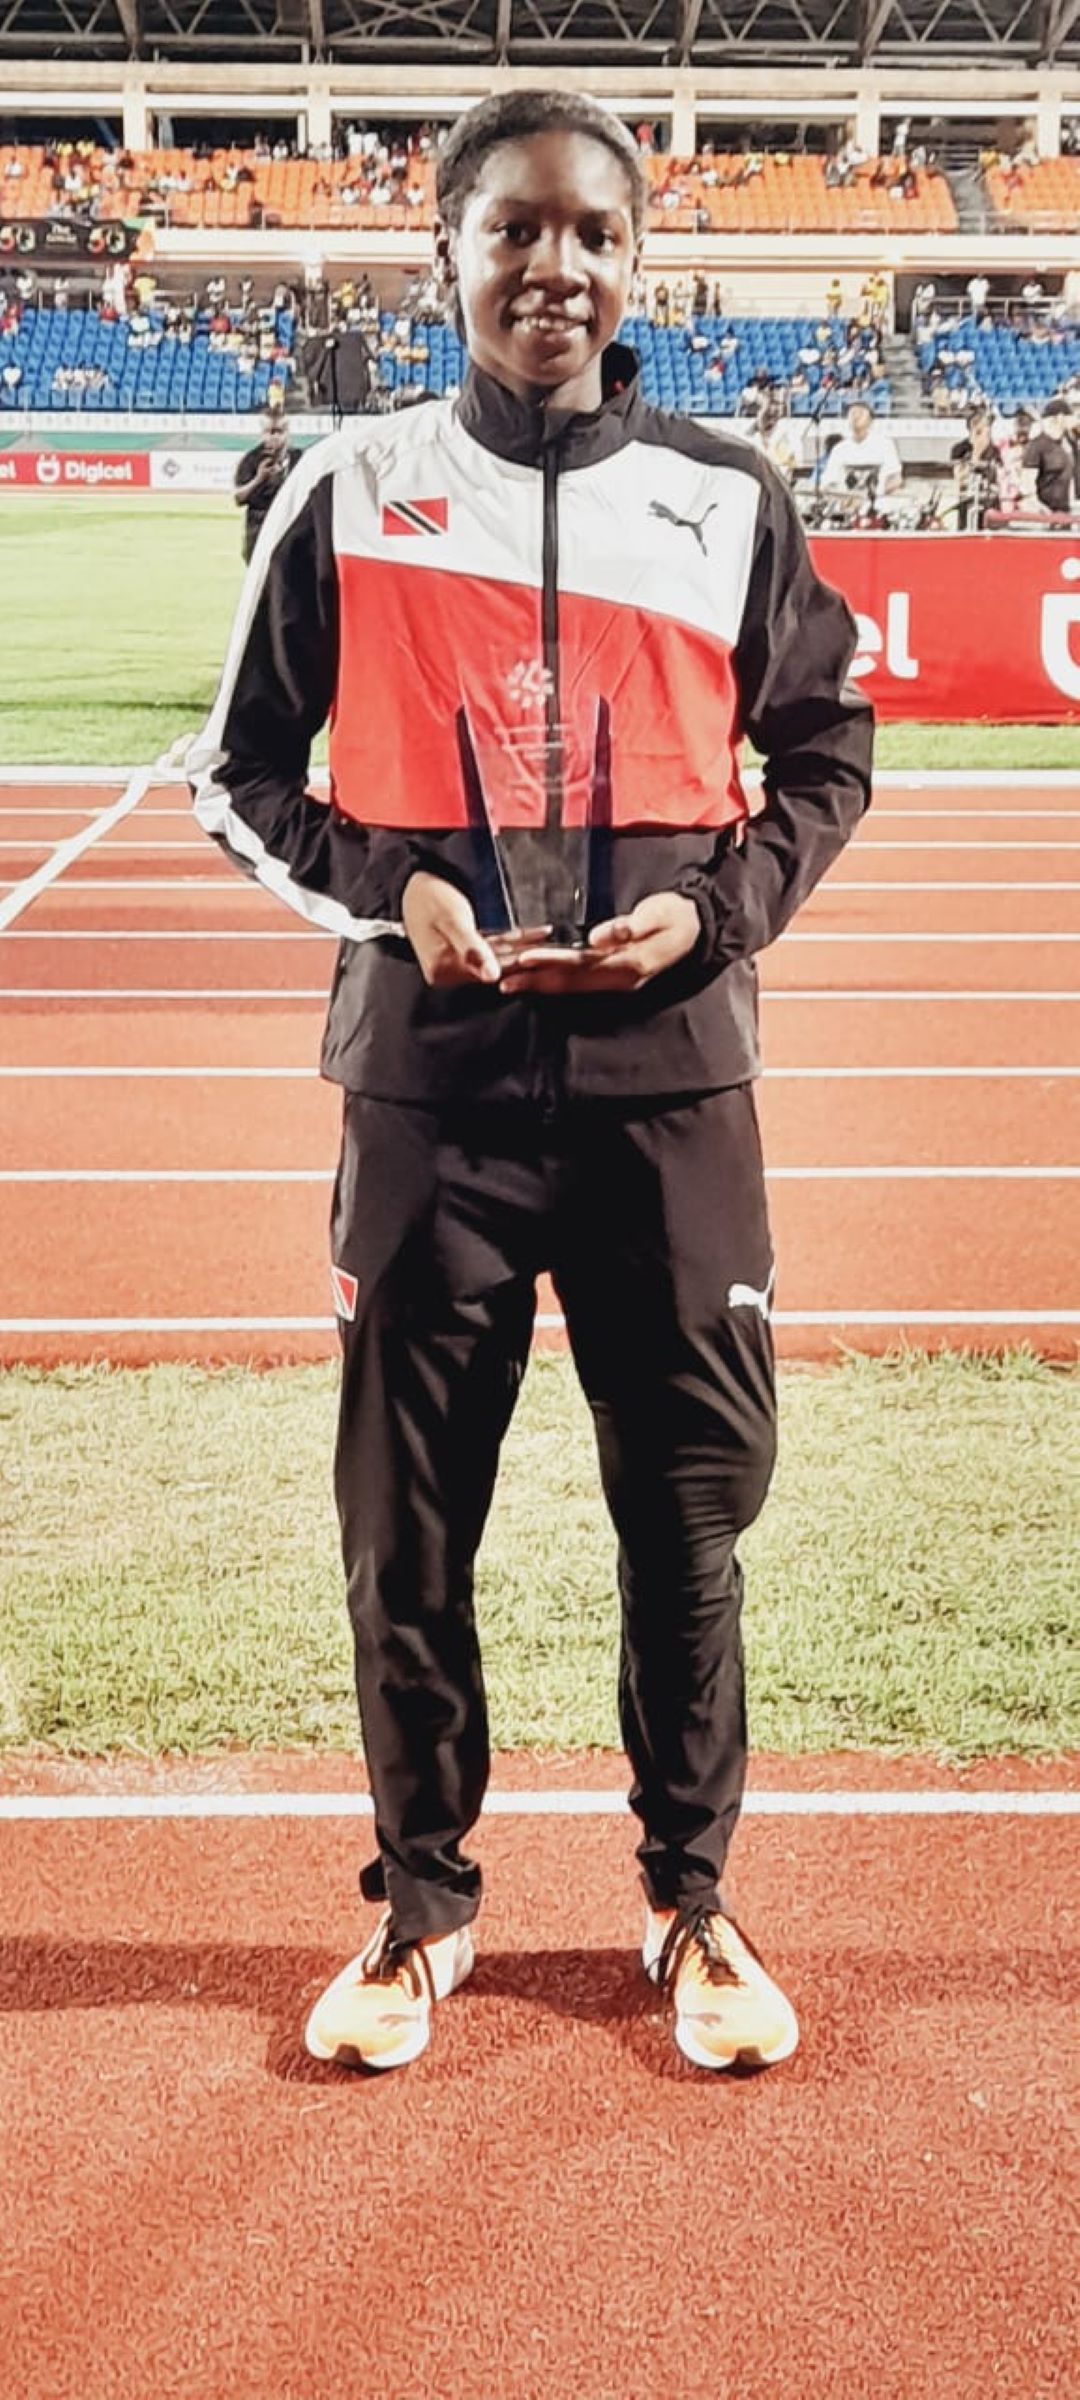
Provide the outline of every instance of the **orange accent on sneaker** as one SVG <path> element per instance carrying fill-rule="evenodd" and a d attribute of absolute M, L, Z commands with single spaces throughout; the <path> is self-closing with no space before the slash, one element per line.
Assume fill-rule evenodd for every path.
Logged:
<path fill-rule="evenodd" d="M 647 1973 L 674 2002 L 676 2043 L 685 2056 L 696 2064 L 714 2070 L 740 2065 L 767 2067 L 790 2057 L 798 2046 L 798 2022 L 790 2002 L 767 1971 L 756 1949 L 731 1918 L 716 1908 L 680 1911 L 648 1911 L 642 1957 Z"/>
<path fill-rule="evenodd" d="M 469 1927 L 405 1946 L 392 1942 L 388 1910 L 364 1950 L 335 1977 L 310 2012 L 304 2034 L 306 2048 L 316 2059 L 382 2070 L 411 2063 L 429 2045 L 432 2007 L 460 1985 L 472 1971 L 475 1953 Z"/>

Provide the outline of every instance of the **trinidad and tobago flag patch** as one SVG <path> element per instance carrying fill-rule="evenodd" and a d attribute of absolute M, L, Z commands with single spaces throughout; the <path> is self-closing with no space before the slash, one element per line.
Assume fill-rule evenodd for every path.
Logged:
<path fill-rule="evenodd" d="M 448 529 L 448 499 L 444 496 L 432 498 L 404 499 L 383 506 L 381 514 L 381 531 L 383 536 L 428 535 L 445 534 Z"/>
<path fill-rule="evenodd" d="M 331 1262 L 330 1273 L 336 1315 L 349 1322 L 355 1321 L 358 1292 L 358 1278 Z"/>

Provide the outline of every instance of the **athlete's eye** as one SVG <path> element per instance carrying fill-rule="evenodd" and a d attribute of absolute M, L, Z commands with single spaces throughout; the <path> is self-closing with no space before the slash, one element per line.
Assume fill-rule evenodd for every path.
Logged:
<path fill-rule="evenodd" d="M 597 251 L 609 251 L 615 247 L 615 236 L 608 227 L 594 227 L 586 231 L 583 237 L 586 246 Z"/>
<path fill-rule="evenodd" d="M 496 230 L 515 247 L 524 247 L 533 235 L 533 228 L 522 221 L 507 221 Z"/>

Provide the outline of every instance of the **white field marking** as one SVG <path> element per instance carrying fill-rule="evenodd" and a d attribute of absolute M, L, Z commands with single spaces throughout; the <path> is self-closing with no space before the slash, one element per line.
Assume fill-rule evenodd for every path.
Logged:
<path fill-rule="evenodd" d="M 242 1317 L 217 1316 L 185 1317 L 33 1317 L 0 1319 L 0 1333 L 16 1335 L 154 1333 L 332 1333 L 339 1322 L 333 1315 Z M 868 1326 L 901 1328 L 913 1325 L 979 1328 L 990 1326 L 1080 1326 L 1080 1309 L 946 1310 L 839 1310 L 795 1311 L 774 1309 L 770 1312 L 772 1324 L 790 1328 Z M 561 1313 L 538 1313 L 533 1321 L 536 1331 L 565 1331 L 565 1320 Z"/>
<path fill-rule="evenodd" d="M 885 879 L 859 880 L 838 875 L 832 878 L 827 888 L 822 887 L 822 898 L 844 891 L 867 893 L 953 892 L 1010 895 L 1019 892 L 1074 892 L 1080 890 L 1080 881 L 1068 881 L 1057 877 L 1031 882 L 1010 878 L 1006 881 L 972 880 L 915 880 Z M 170 888 L 159 883 L 156 888 Z"/>
<path fill-rule="evenodd" d="M 121 852 L 138 854 L 145 858 L 166 855 L 207 855 L 205 841 L 162 842 L 156 839 L 150 842 L 128 840 L 122 838 L 102 840 L 101 855 Z M 0 840 L 0 853 L 21 852 L 40 849 L 47 846 L 42 837 L 37 840 Z M 910 850 L 931 845 L 894 844 L 895 849 Z M 1030 845 L 996 845 L 1002 847 L 1027 848 L 1030 854 Z M 139 821 L 144 822 L 148 812 L 142 810 Z M 993 846 L 982 843 L 980 850 Z M 955 847 L 966 848 L 970 846 L 959 844 Z"/>
<path fill-rule="evenodd" d="M 97 1002 L 102 1000 L 186 1002 L 191 1000 L 206 1001 L 230 1000 L 262 1002 L 312 1001 L 326 1006 L 328 995 L 325 986 L 311 987 L 157 987 L 97 985 L 88 987 L 20 986 L 0 987 L 0 999 L 47 1001 L 83 1000 Z"/>
<path fill-rule="evenodd" d="M 11 940 L 61 942 L 79 941 L 110 942 L 120 941 L 165 942 L 259 942 L 275 944 L 320 941 L 325 945 L 339 938 L 313 927 L 303 931 L 240 928 L 176 929 L 106 927 L 90 929 L 88 928 L 21 929 L 9 935 Z M 1008 943 L 1080 943 L 1080 931 L 1060 932 L 1033 928 L 1024 932 L 884 931 L 784 932 L 784 944 L 852 944 L 877 945 L 901 943 L 940 946 L 955 944 L 979 944 L 985 947 Z M 11 903 L 0 906 L 0 931 L 4 930 L 3 908 Z M 1038 887 L 1053 892 L 1053 884 Z"/>
<path fill-rule="evenodd" d="M 97 984 L 85 987 L 19 985 L 0 988 L 0 999 L 44 1001 L 162 1001 L 179 1005 L 191 1001 L 231 1000 L 260 1003 L 309 1001 L 327 1006 L 328 994 L 326 986 L 292 987 L 197 987 L 175 986 L 155 987 Z M 927 1002 L 939 1006 L 956 1003 L 1056 1004 L 1080 1002 L 1080 990 L 1040 989 L 953 990 L 931 989 L 889 991 L 853 989 L 836 992 L 813 988 L 763 988 L 762 1003 L 771 1007 L 779 1003 L 826 1004 L 870 1003 L 877 1006 Z"/>
<path fill-rule="evenodd" d="M 181 891 L 227 892 L 233 898 L 247 897 L 251 893 L 265 899 L 268 895 L 256 885 L 249 885 L 238 877 L 209 871 L 197 877 L 111 878 L 90 877 L 84 878 L 73 877 L 57 897 L 66 898 L 76 893 L 80 898 L 89 892 L 153 892 L 158 894 Z M 1012 891 L 1028 888 L 1057 890 L 1073 888 L 1054 879 L 1053 883 L 1026 887 L 1013 882 L 1003 888 Z M 0 890 L 19 888 L 14 879 L 0 879 Z M 915 888 L 983 888 L 987 887 L 951 887 L 935 885 Z M 28 845 L 38 849 L 42 845 Z"/>
<path fill-rule="evenodd" d="M 831 991 L 815 988 L 767 987 L 762 990 L 762 1001 L 771 1005 L 783 1002 L 842 1004 L 857 1002 L 883 1006 L 897 1003 L 928 1002 L 938 1006 L 955 1003 L 977 1003 L 994 1002 L 1034 1004 L 1080 1001 L 1080 989 L 942 989 L 884 990 L 850 989 Z"/>
<path fill-rule="evenodd" d="M 215 1065 L 204 1065 L 0 1065 L 0 1080 L 71 1080 L 75 1079 L 146 1080 L 189 1079 L 202 1082 L 213 1080 L 300 1080 L 316 1085 L 323 1081 L 317 1066 Z M 1080 1077 L 1080 1065 L 913 1065 L 803 1065 L 764 1068 L 758 1080 L 773 1083 L 797 1080 L 840 1080 L 1021 1079 L 1056 1080 Z"/>
<path fill-rule="evenodd" d="M 56 847 L 40 868 L 19 883 L 0 904 L 0 933 L 6 932 L 16 919 L 109 829 L 133 811 L 154 779 L 157 769 L 150 764 L 137 770 L 113 805 Z"/>
<path fill-rule="evenodd" d="M 0 785 L 24 785 L 63 788 L 68 785 L 118 784 L 124 782 L 140 769 L 134 765 L 106 766 L 41 765 L 17 766 L 10 765 L 0 766 Z M 176 770 L 162 765 L 156 771 L 158 781 L 167 782 L 180 781 Z"/>
<path fill-rule="evenodd" d="M 941 880 L 858 879 L 836 875 L 822 892 L 824 900 L 840 892 L 884 894 L 939 892 L 977 894 L 1051 893 L 1080 891 L 1080 882 L 1053 877 L 1039 881 Z M 182 877 L 73 877 L 60 896 L 98 892 L 228 892 L 234 897 L 268 898 L 265 887 L 247 883 L 237 876 L 209 870 L 202 875 Z M 0 844 L 0 850 L 18 847 L 39 851 L 43 845 L 31 843 L 24 845 Z M 0 880 L 0 889 L 12 888 L 13 879 Z M 130 849 L 146 852 L 147 844 L 130 844 Z M 191 844 L 175 846 L 189 852 Z M 912 845 L 896 845 L 905 850 Z"/>
<path fill-rule="evenodd" d="M 1069 852 L 1080 849 L 1080 841 L 1038 841 L 980 840 L 976 842 L 953 840 L 908 841 L 874 840 L 864 837 L 852 845 L 850 855 L 891 852 L 917 857 L 928 851 L 947 851 L 981 855 L 991 852 L 1021 852 L 1028 856 Z M 120 841 L 103 845 L 107 849 L 138 849 L 144 845 Z M 167 845 L 153 844 L 155 853 Z M 0 843 L 0 849 L 15 846 Z M 174 845 L 186 849 L 190 845 Z"/>
<path fill-rule="evenodd" d="M 337 1318 L 0 1318 L 1 1334 L 332 1334 L 338 1326 Z M 1080 1325 L 1080 1308 L 772 1308 L 769 1321 L 776 1325 L 981 1325 Z M 567 1320 L 557 1313 L 542 1313 L 532 1320 L 537 1332 L 565 1332 Z"/>
<path fill-rule="evenodd" d="M 875 806 L 871 814 L 861 819 L 852 839 L 863 842 L 875 824 L 884 821 L 903 821 L 921 824 L 948 822 L 977 824 L 989 820 L 1005 821 L 1014 825 L 1047 822 L 1073 821 L 1080 817 L 1080 809 L 1059 809 L 1021 810 L 1013 809 L 952 809 L 916 810 L 881 808 Z"/>
<path fill-rule="evenodd" d="M 843 891 L 864 893 L 921 892 L 998 893 L 1079 891 L 1080 882 L 1047 877 L 1039 881 L 937 880 L 858 879 L 835 874 L 822 896 Z M 229 892 L 235 897 L 268 897 L 264 888 L 231 874 L 222 874 L 209 868 L 200 876 L 72 878 L 62 896 L 90 891 L 167 893 L 180 891 Z M 15 849 L 41 851 L 42 843 L 12 844 L 0 843 L 0 851 Z M 134 842 L 125 846 L 146 856 L 149 845 Z M 193 844 L 172 845 L 174 849 L 190 855 Z M 11 888 L 16 879 L 0 880 L 0 889 Z M 898 844 L 897 849 L 912 850 L 913 844 Z M 103 851 L 113 846 L 104 842 Z"/>
<path fill-rule="evenodd" d="M 189 1820 L 357 1819 L 373 1816 L 373 1802 L 369 1794 L 324 1791 L 230 1792 L 205 1790 L 163 1793 L 0 1794 L 0 1820 L 51 1822 Z M 1047 1789 L 960 1791 L 944 1789 L 786 1791 L 781 1789 L 746 1792 L 741 1808 L 744 1815 L 774 1818 L 861 1817 L 889 1819 L 967 1817 L 1073 1818 L 1080 1814 L 1080 1791 Z M 599 1789 L 489 1791 L 481 1809 L 484 1816 L 626 1816 L 629 1802 L 619 1791 Z"/>
<path fill-rule="evenodd" d="M 1007 943 L 1080 943 L 1080 931 L 1058 932 L 1033 928 L 1026 932 L 916 931 L 786 931 L 782 937 L 786 945 L 797 944 L 861 943 L 882 944 L 908 943 L 929 946 L 952 944 L 978 944 L 984 947 Z M 1038 888 L 1052 892 L 1055 886 L 1047 885 Z"/>
<path fill-rule="evenodd" d="M 324 945 L 337 940 L 336 936 L 314 929 L 304 931 L 280 930 L 255 931 L 251 929 L 231 928 L 208 930 L 177 930 L 148 927 L 138 929 L 122 928 L 77 929 L 73 928 L 23 929 L 9 935 L 11 940 L 60 942 L 79 941 L 111 942 L 120 940 L 150 942 L 156 946 L 163 942 L 216 942 L 255 941 L 276 943 L 321 941 Z M 1053 938 L 1034 934 L 1016 937 L 1031 940 Z"/>
<path fill-rule="evenodd" d="M 942 770 L 884 769 L 875 772 L 873 780 L 876 789 L 1039 789 L 1066 788 L 1080 786 L 1080 769 L 1063 767 L 1046 769 L 955 768 Z M 135 771 L 132 766 L 77 766 L 73 764 L 16 766 L 0 766 L 0 784 L 36 783 L 61 787 L 66 783 L 118 782 Z M 186 785 L 186 778 L 180 766 L 163 764 L 158 773 L 159 782 Z M 748 767 L 742 781 L 747 785 L 760 784 L 760 769 Z M 317 769 L 312 781 L 321 780 Z"/>
<path fill-rule="evenodd" d="M 328 1169 L 239 1169 L 199 1170 L 162 1168 L 134 1170 L 70 1170 L 0 1169 L 0 1185 L 237 1185 L 332 1184 L 335 1175 Z M 893 1165 L 774 1167 L 765 1169 L 765 1182 L 927 1181 L 952 1180 L 1062 1181 L 1080 1180 L 1080 1165 L 959 1165 L 929 1166 Z"/>

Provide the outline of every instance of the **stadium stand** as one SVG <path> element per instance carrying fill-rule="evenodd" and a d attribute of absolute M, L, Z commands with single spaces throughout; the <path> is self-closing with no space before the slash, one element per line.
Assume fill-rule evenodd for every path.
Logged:
<path fill-rule="evenodd" d="M 26 308 L 13 331 L 0 335 L 0 405 L 32 410 L 172 412 L 248 414 L 266 405 L 275 387 L 284 398 L 293 369 L 295 325 L 291 312 L 277 312 L 274 347 L 281 355 L 257 361 L 244 372 L 242 357 L 216 346 L 209 309 L 197 313 L 188 340 L 166 332 L 165 314 L 156 308 L 115 323 L 91 310 Z M 19 383 L 10 389 L 3 370 L 18 367 Z"/>
<path fill-rule="evenodd" d="M 985 169 L 987 195 L 998 217 L 1017 229 L 1075 234 L 1080 226 L 1080 158 L 1062 156 L 1029 163 L 1002 161 Z"/>
<path fill-rule="evenodd" d="M 943 368 L 947 388 L 955 391 L 971 384 L 1004 415 L 1012 415 L 1019 406 L 1038 409 L 1051 395 L 1080 376 L 1080 328 L 1041 339 L 1026 338 L 1003 325 L 977 325 L 971 318 L 928 332 L 915 342 L 919 368 L 927 375 L 936 367 Z M 971 365 L 962 362 L 970 354 Z"/>
<path fill-rule="evenodd" d="M 791 414 L 837 416 L 850 404 L 857 385 L 819 363 L 802 365 L 799 354 L 817 346 L 819 319 L 796 319 L 695 317 L 687 327 L 662 327 L 643 314 L 625 319 L 621 336 L 639 353 L 643 394 L 648 401 L 683 414 L 731 416 L 740 413 L 744 393 L 757 379 L 759 399 L 770 386 L 790 400 Z M 464 351 L 453 329 L 440 323 L 408 323 L 386 311 L 379 324 L 378 383 L 385 396 L 419 386 L 438 394 L 459 388 L 464 370 Z M 892 397 L 887 377 L 868 375 L 864 395 L 876 412 L 887 412 Z M 720 345 L 736 345 L 725 358 Z"/>
<path fill-rule="evenodd" d="M 0 150 L 0 217 L 43 217 L 59 207 L 91 207 L 99 222 L 156 218 L 179 228 L 394 230 L 430 228 L 433 220 L 434 166 L 417 130 L 412 147 L 384 148 L 374 157 L 272 159 L 253 149 L 218 150 L 203 158 L 186 149 L 114 153 L 85 144 L 58 150 L 12 146 Z M 944 175 L 927 169 L 899 170 L 895 158 L 864 160 L 844 182 L 829 183 L 827 161 L 820 156 L 767 153 L 705 153 L 691 160 L 651 154 L 645 162 L 655 190 L 649 225 L 665 232 L 864 232 L 868 231 L 951 232 L 958 224 L 955 203 Z"/>

